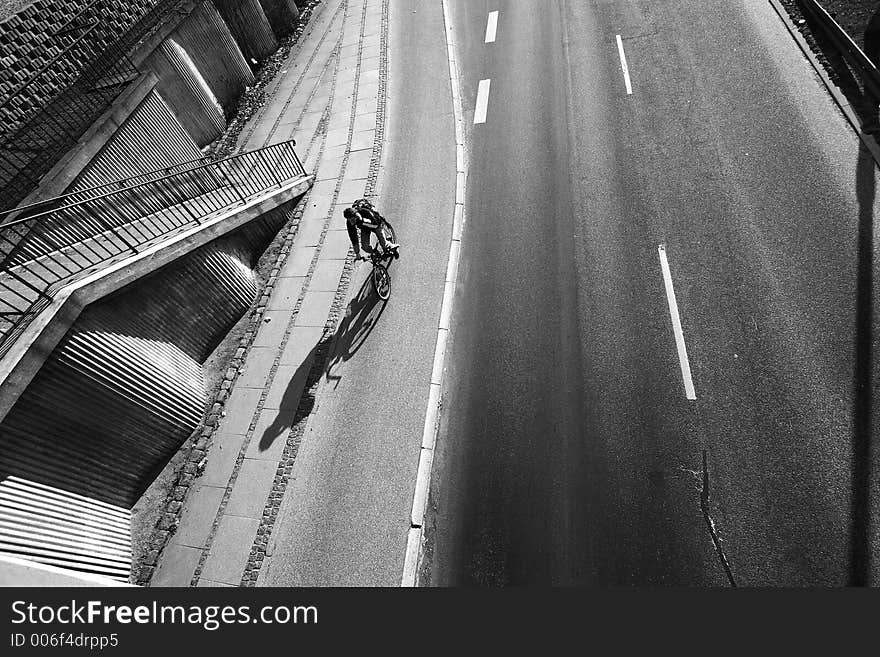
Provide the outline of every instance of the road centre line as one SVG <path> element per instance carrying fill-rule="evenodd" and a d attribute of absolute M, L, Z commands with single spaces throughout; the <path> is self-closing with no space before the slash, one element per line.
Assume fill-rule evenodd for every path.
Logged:
<path fill-rule="evenodd" d="M 671 275 L 666 252 L 665 245 L 661 243 L 658 248 L 668 305 L 671 316 L 684 386 L 687 399 L 692 400 L 696 399 L 686 347 Z"/>
<path fill-rule="evenodd" d="M 498 11 L 489 12 L 485 38 L 485 43 L 494 43 L 496 38 Z"/>
<path fill-rule="evenodd" d="M 617 34 L 616 37 L 619 55 L 628 95 L 632 94 L 632 90 L 628 67 L 626 58 L 622 42 L 621 35 Z"/>
<path fill-rule="evenodd" d="M 474 120 L 474 124 L 485 123 L 486 119 L 490 84 L 490 79 L 484 79 L 479 82 Z"/>

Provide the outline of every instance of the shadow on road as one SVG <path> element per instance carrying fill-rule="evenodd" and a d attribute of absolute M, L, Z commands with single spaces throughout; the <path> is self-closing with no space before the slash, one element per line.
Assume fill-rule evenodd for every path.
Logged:
<path fill-rule="evenodd" d="M 314 386 L 323 372 L 328 350 L 332 348 L 335 352 L 326 370 L 327 379 L 335 381 L 337 386 L 341 376 L 333 373 L 333 368 L 349 360 L 361 347 L 377 323 L 387 302 L 380 303 L 368 277 L 361 286 L 357 294 L 347 307 L 345 317 L 334 334 L 325 336 L 312 348 L 290 380 L 281 402 L 279 411 L 271 425 L 267 427 L 260 439 L 259 446 L 260 453 L 268 450 L 276 440 L 285 436 L 292 427 L 310 414 L 315 405 Z"/>
<path fill-rule="evenodd" d="M 379 298 L 367 277 L 362 284 L 357 295 L 352 301 L 346 311 L 346 315 L 337 332 L 337 342 L 333 358 L 327 369 L 327 379 L 335 382 L 335 389 L 342 376 L 333 372 L 334 367 L 347 361 L 358 351 L 377 324 L 380 317 L 388 301 L 381 302 Z"/>
<path fill-rule="evenodd" d="M 870 496 L 872 453 L 872 387 L 873 245 L 874 233 L 875 165 L 871 152 L 861 143 L 856 173 L 856 186 L 859 210 L 855 338 L 855 360 L 853 398 L 853 426 L 851 498 L 850 561 L 850 586 L 867 586 L 871 584 L 871 560 L 870 545 L 871 537 Z"/>

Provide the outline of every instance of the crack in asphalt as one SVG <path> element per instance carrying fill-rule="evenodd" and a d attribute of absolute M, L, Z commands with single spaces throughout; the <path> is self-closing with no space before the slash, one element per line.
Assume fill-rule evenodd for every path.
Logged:
<path fill-rule="evenodd" d="M 703 466 L 702 475 L 701 504 L 701 509 L 708 528 L 716 551 L 732 588 L 736 588 L 737 585 L 722 545 L 721 544 L 722 540 L 718 533 L 710 511 L 710 480 L 708 464 L 707 450 L 703 450 L 702 455 Z"/>

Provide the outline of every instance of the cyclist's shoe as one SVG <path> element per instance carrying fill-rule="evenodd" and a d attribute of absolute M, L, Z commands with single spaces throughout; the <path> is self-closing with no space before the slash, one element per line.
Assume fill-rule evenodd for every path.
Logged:
<path fill-rule="evenodd" d="M 399 251 L 400 245 L 396 243 L 388 242 L 387 247 L 388 252 L 394 256 L 392 257 L 399 258 Z"/>

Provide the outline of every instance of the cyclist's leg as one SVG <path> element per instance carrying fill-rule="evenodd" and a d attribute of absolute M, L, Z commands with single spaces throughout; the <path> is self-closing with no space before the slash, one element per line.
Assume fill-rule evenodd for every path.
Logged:
<path fill-rule="evenodd" d="M 373 248 L 371 242 L 371 235 L 373 231 L 368 228 L 362 226 L 360 230 L 361 232 L 361 248 L 367 253 L 373 253 Z"/>
<path fill-rule="evenodd" d="M 387 252 L 388 248 L 386 238 L 381 226 L 380 226 L 375 230 L 378 240 L 380 246 L 381 246 L 383 254 Z"/>

